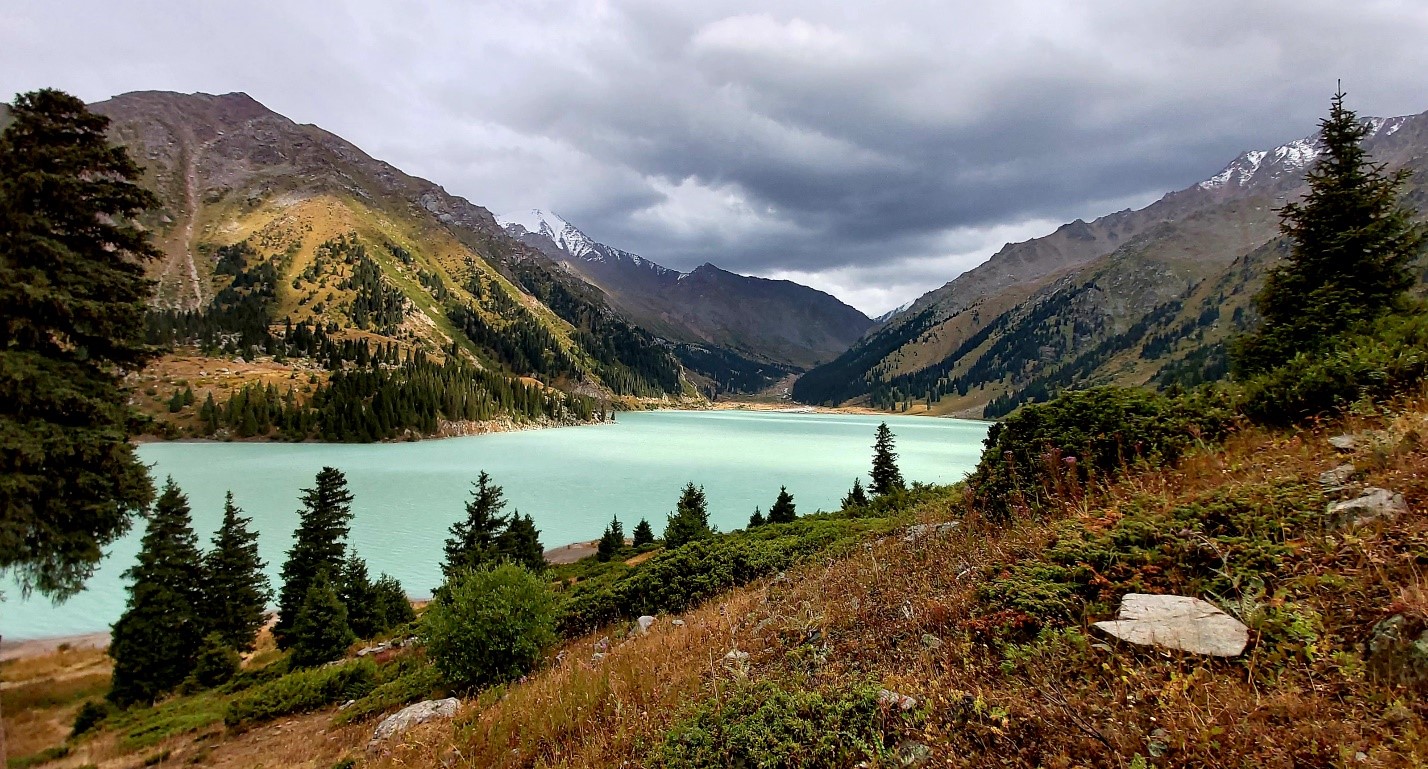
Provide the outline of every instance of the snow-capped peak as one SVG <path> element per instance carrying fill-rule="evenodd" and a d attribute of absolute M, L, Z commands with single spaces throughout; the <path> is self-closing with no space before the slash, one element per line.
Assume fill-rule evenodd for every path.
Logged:
<path fill-rule="evenodd" d="M 602 244 L 592 239 L 577 227 L 558 215 L 538 209 L 532 209 L 525 214 L 497 216 L 497 222 L 508 232 L 518 237 L 525 233 L 542 235 L 549 239 L 560 249 L 575 259 L 588 262 L 627 261 L 638 267 L 649 269 L 658 274 L 663 274 L 671 270 L 634 254 Z"/>
<path fill-rule="evenodd" d="M 1319 154 L 1319 140 L 1317 134 L 1287 143 L 1270 151 L 1254 150 L 1243 153 L 1218 174 L 1198 184 L 1199 189 L 1211 190 L 1232 186 L 1244 188 L 1258 175 L 1273 179 L 1292 173 L 1297 174 L 1312 163 Z M 1370 117 L 1363 120 L 1367 130 L 1367 139 L 1378 135 L 1391 136 L 1403 126 L 1407 118 L 1401 117 L 1386 118 Z"/>

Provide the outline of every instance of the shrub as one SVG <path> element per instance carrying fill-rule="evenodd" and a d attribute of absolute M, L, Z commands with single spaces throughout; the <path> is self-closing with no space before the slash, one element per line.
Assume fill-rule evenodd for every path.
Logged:
<path fill-rule="evenodd" d="M 297 671 L 238 695 L 228 705 L 223 719 L 229 727 L 238 728 L 294 713 L 305 712 L 348 700 L 364 697 L 376 687 L 377 666 L 369 660 L 359 660 L 342 665 Z"/>
<path fill-rule="evenodd" d="M 212 688 L 220 686 L 232 680 L 241 667 L 241 659 L 237 651 L 227 646 L 219 633 L 210 633 L 205 639 L 196 659 L 195 666 L 190 675 L 190 688 Z"/>
<path fill-rule="evenodd" d="M 291 658 L 293 664 L 300 667 L 313 666 L 340 659 L 356 638 L 348 622 L 347 609 L 323 571 L 313 582 L 302 601 L 286 640 L 292 651 Z"/>
<path fill-rule="evenodd" d="M 1363 400 L 1384 401 L 1419 386 L 1428 374 L 1428 315 L 1420 311 L 1409 315 L 1390 316 L 1377 322 L 1370 332 L 1340 338 L 1318 353 L 1300 353 L 1281 366 L 1247 381 L 1242 388 L 1242 411 L 1254 422 L 1271 425 L 1290 425 L 1332 416 Z"/>
<path fill-rule="evenodd" d="M 993 640 L 1025 640 L 1044 628 L 1078 623 L 1086 612 L 1108 613 L 1113 603 L 1128 592 L 1209 594 L 1233 599 L 1272 584 L 1290 549 L 1285 543 L 1292 533 L 1322 516 L 1323 498 L 1317 489 L 1302 483 L 1242 487 L 1213 493 L 1163 512 L 1146 500 L 1134 505 L 1108 530 L 1093 530 L 1076 523 L 1064 525 L 1041 559 L 993 568 L 977 594 L 986 612 L 969 629 Z"/>
<path fill-rule="evenodd" d="M 1115 475 L 1137 463 L 1172 464 L 1195 439 L 1217 440 L 1226 432 L 1232 416 L 1227 404 L 1209 394 L 1175 398 L 1139 388 L 1101 387 L 1064 393 L 1048 403 L 1030 405 L 990 428 L 981 460 L 969 483 L 983 511 L 995 519 L 1004 519 L 1019 511 L 1034 512 L 1048 500 L 1074 494 L 1091 482 Z"/>
<path fill-rule="evenodd" d="M 431 665 L 422 665 L 393 680 L 383 683 L 342 711 L 335 719 L 336 724 L 341 725 L 360 721 L 396 707 L 425 699 L 439 686 L 441 679 L 439 672 Z"/>
<path fill-rule="evenodd" d="M 71 738 L 77 737 L 88 732 L 98 726 L 115 711 L 114 706 L 107 701 L 90 700 L 85 702 L 78 711 L 74 719 L 71 734 Z"/>
<path fill-rule="evenodd" d="M 547 583 L 524 568 L 508 563 L 454 574 L 439 590 L 423 619 L 422 632 L 429 656 L 446 681 L 456 687 L 480 687 L 516 679 L 531 670 L 544 653 L 555 641 L 556 605 Z"/>
<path fill-rule="evenodd" d="M 916 716 L 879 704 L 877 686 L 866 685 L 835 693 L 783 689 L 770 681 L 737 690 L 719 702 L 702 705 L 666 733 L 652 764 L 665 769 L 711 769 L 727 767 L 755 767 L 781 769 L 866 765 L 891 759 L 902 732 L 915 724 Z"/>

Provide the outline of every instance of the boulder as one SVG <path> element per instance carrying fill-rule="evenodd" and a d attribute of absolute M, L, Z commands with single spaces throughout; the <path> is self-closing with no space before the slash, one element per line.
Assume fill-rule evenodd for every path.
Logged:
<path fill-rule="evenodd" d="M 1396 614 L 1381 621 L 1375 625 L 1366 644 L 1368 668 L 1377 676 L 1395 683 L 1415 686 L 1428 683 L 1428 624 L 1418 619 L 1412 619 L 1402 614 Z"/>
<path fill-rule="evenodd" d="M 1391 521 L 1408 510 L 1403 494 L 1379 488 L 1370 487 L 1365 489 L 1361 495 L 1355 498 L 1331 504 L 1328 509 L 1328 514 L 1335 526 L 1357 528 L 1381 519 Z"/>
<path fill-rule="evenodd" d="M 1359 447 L 1360 441 L 1360 437 L 1349 434 L 1344 434 L 1331 437 L 1328 440 L 1329 444 L 1335 449 L 1341 452 L 1350 453 L 1354 451 Z"/>
<path fill-rule="evenodd" d="M 650 615 L 644 615 L 639 617 L 637 621 L 638 625 L 638 631 L 641 635 L 647 633 L 655 621 L 655 617 Z"/>
<path fill-rule="evenodd" d="M 455 697 L 440 700 L 428 700 L 411 705 L 384 719 L 376 728 L 367 746 L 368 751 L 375 751 L 387 740 L 399 736 L 417 725 L 441 718 L 452 718 L 456 713 L 461 703 Z"/>
<path fill-rule="evenodd" d="M 1354 465 L 1346 463 L 1320 474 L 1318 480 L 1322 488 L 1327 492 L 1335 492 L 1341 490 L 1355 475 L 1357 471 Z"/>
<path fill-rule="evenodd" d="M 1197 598 L 1181 596 L 1138 594 L 1127 594 L 1123 599 L 1116 620 L 1097 622 L 1094 627 L 1118 639 L 1141 645 L 1148 645 L 1211 656 L 1234 657 L 1243 652 L 1249 641 L 1248 627 L 1213 605 Z"/>

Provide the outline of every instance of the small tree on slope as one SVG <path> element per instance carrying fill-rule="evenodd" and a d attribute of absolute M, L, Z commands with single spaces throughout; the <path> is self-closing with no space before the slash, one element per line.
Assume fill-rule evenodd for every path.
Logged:
<path fill-rule="evenodd" d="M 794 521 L 797 516 L 796 509 L 792 495 L 788 493 L 786 487 L 781 487 L 780 492 L 774 503 L 770 508 L 767 517 L 767 523 L 789 523 Z"/>
<path fill-rule="evenodd" d="M 471 492 L 471 498 L 466 505 L 466 518 L 450 526 L 450 535 L 445 544 L 445 561 L 442 567 L 443 573 L 447 578 L 456 573 L 496 562 L 499 556 L 499 537 L 508 520 L 501 513 L 506 504 L 502 488 L 492 483 L 489 475 L 481 470 Z"/>
<path fill-rule="evenodd" d="M 646 519 L 642 518 L 632 531 L 632 545 L 637 548 L 645 545 L 654 543 L 655 539 L 650 524 Z"/>
<path fill-rule="evenodd" d="M 1344 93 L 1334 95 L 1329 116 L 1321 121 L 1320 156 L 1307 175 L 1309 190 L 1302 201 L 1290 202 L 1281 211 L 1281 233 L 1292 243 L 1288 260 L 1272 269 L 1254 301 L 1262 319 L 1258 327 L 1234 343 L 1233 360 L 1237 375 L 1250 376 L 1278 367 L 1301 352 L 1313 353 L 1334 337 L 1389 313 L 1414 281 L 1408 265 L 1424 250 L 1424 228 L 1412 222 L 1413 212 L 1399 197 L 1409 172 L 1385 173 L 1385 165 L 1370 163 L 1361 144 L 1371 129 L 1343 104 Z"/>
<path fill-rule="evenodd" d="M 192 529 L 188 501 L 170 478 L 154 507 L 135 564 L 124 574 L 132 581 L 125 611 L 113 627 L 109 654 L 115 662 L 109 699 L 120 706 L 149 701 L 181 684 L 191 671 L 206 630 L 200 616 L 202 570 L 196 535 Z"/>
<path fill-rule="evenodd" d="M 539 538 L 540 531 L 535 527 L 533 519 L 530 515 L 523 516 L 517 511 L 510 518 L 505 529 L 498 538 L 498 548 L 502 558 L 510 562 L 524 567 L 536 574 L 543 572 L 547 565 L 544 554 L 544 549 Z"/>
<path fill-rule="evenodd" d="M 702 487 L 697 487 L 691 482 L 683 489 L 675 511 L 668 516 L 664 537 L 667 549 L 673 549 L 695 540 L 712 536 L 713 531 L 708 522 L 707 501 Z"/>
<path fill-rule="evenodd" d="M 904 488 L 904 481 L 896 463 L 897 457 L 894 448 L 894 435 L 884 421 L 877 429 L 875 440 L 871 474 L 872 482 L 870 489 L 875 496 L 885 494 Z"/>
<path fill-rule="evenodd" d="M 283 583 L 279 598 L 279 620 L 273 630 L 280 648 L 289 649 L 288 633 L 292 630 L 298 611 L 318 574 L 341 575 L 346 553 L 346 538 L 349 530 L 352 496 L 348 490 L 345 478 L 337 468 L 325 467 L 317 474 L 315 487 L 303 490 L 303 509 L 298 512 L 300 519 L 294 543 L 282 568 Z"/>
<path fill-rule="evenodd" d="M 209 622 L 209 630 L 231 649 L 244 651 L 252 649 L 256 635 L 264 622 L 268 601 L 273 597 L 268 580 L 263 572 L 264 564 L 258 555 L 257 534 L 248 529 L 252 519 L 241 516 L 242 510 L 235 506 L 231 492 L 226 496 L 222 523 L 212 539 L 212 548 L 204 558 L 204 591 L 203 611 Z"/>

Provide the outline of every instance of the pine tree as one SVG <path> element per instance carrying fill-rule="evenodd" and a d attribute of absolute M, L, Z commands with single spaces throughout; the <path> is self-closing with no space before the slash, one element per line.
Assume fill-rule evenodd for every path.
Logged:
<path fill-rule="evenodd" d="M 341 658 L 356 638 L 348 622 L 346 608 L 328 576 L 327 570 L 323 569 L 312 579 L 296 614 L 289 637 L 292 663 L 300 667 L 316 666 Z"/>
<path fill-rule="evenodd" d="M 352 551 L 343 564 L 338 583 L 334 586 L 347 611 L 348 624 L 354 634 L 360 639 L 372 638 L 384 630 L 377 609 L 377 599 L 375 587 L 370 579 L 365 560 Z"/>
<path fill-rule="evenodd" d="M 281 571 L 283 582 L 278 601 L 279 619 L 273 631 L 280 648 L 289 649 L 288 633 L 292 630 L 298 611 L 318 573 L 341 574 L 346 554 L 346 540 L 350 520 L 352 496 L 348 490 L 345 478 L 339 469 L 325 466 L 317 475 L 315 487 L 302 490 L 303 509 L 298 511 L 300 522 L 295 534 L 295 540 Z"/>
<path fill-rule="evenodd" d="M 677 548 L 689 542 L 710 537 L 714 532 L 708 521 L 707 501 L 702 487 L 697 487 L 691 482 L 683 489 L 675 511 L 668 516 L 664 536 L 667 549 Z"/>
<path fill-rule="evenodd" d="M 416 620 L 416 614 L 404 590 L 395 578 L 383 573 L 374 585 L 376 612 L 383 632 L 384 632 Z"/>
<path fill-rule="evenodd" d="M 499 557 L 498 537 L 508 521 L 501 513 L 506 504 L 501 487 L 491 483 L 491 477 L 481 470 L 471 492 L 471 498 L 466 505 L 467 518 L 450 526 L 450 536 L 445 543 L 446 560 L 442 567 L 443 573 L 448 580 L 455 572 L 472 569 L 497 561 Z"/>
<path fill-rule="evenodd" d="M 767 520 L 761 510 L 762 509 L 756 507 L 755 511 L 750 517 L 748 524 L 748 529 L 756 528 L 767 524 Z"/>
<path fill-rule="evenodd" d="M 1409 172 L 1387 173 L 1383 164 L 1370 163 L 1361 144 L 1371 129 L 1344 105 L 1344 93 L 1334 95 L 1329 116 L 1320 122 L 1320 155 L 1307 174 L 1308 192 L 1301 201 L 1288 203 L 1280 210 L 1280 230 L 1292 246 L 1287 260 L 1271 270 L 1254 301 L 1261 317 L 1259 326 L 1236 341 L 1232 349 L 1236 375 L 1249 376 L 1278 367 L 1301 352 L 1314 353 L 1335 337 L 1391 312 L 1414 281 L 1408 266 L 1425 248 L 1425 229 L 1413 222 L 1414 212 L 1400 197 Z"/>
<path fill-rule="evenodd" d="M 129 404 L 124 374 L 141 369 L 157 352 L 144 344 L 145 318 L 153 284 L 144 277 L 145 262 L 160 255 L 134 217 L 158 205 L 156 197 L 135 183 L 143 173 L 122 148 L 110 146 L 106 138 L 107 117 L 91 113 L 79 98 L 47 88 L 15 97 L 10 124 L 0 133 L 0 523 L 0 572 L 11 571 L 23 595 L 33 590 L 60 600 L 77 592 L 101 560 L 105 547 L 127 533 L 134 517 L 154 499 L 153 485 L 127 437 L 140 420 Z"/>
<path fill-rule="evenodd" d="M 516 512 L 511 517 L 504 532 L 500 535 L 498 546 L 501 556 L 506 560 L 522 566 L 535 573 L 543 572 L 547 565 L 542 545 L 532 517 L 528 515 L 523 516 Z"/>
<path fill-rule="evenodd" d="M 632 543 L 634 547 L 638 548 L 649 544 L 653 544 L 655 540 L 650 523 L 643 517 L 633 530 L 632 535 Z"/>
<path fill-rule="evenodd" d="M 269 582 L 263 571 L 265 565 L 258 555 L 257 534 L 249 529 L 252 519 L 241 516 L 242 511 L 234 505 L 233 496 L 230 491 L 226 496 L 222 523 L 212 539 L 212 548 L 204 557 L 204 594 L 203 609 L 211 632 L 217 633 L 222 642 L 232 649 L 243 651 L 252 650 L 258 631 L 265 621 L 267 605 L 273 596 Z"/>
<path fill-rule="evenodd" d="M 896 463 L 897 455 L 894 450 L 894 436 L 885 421 L 877 427 L 871 473 L 872 481 L 870 489 L 874 495 L 882 495 L 904 488 L 904 481 Z"/>
<path fill-rule="evenodd" d="M 843 509 L 863 507 L 869 504 L 869 500 L 866 494 L 859 478 L 855 478 L 853 486 L 849 493 L 842 500 L 841 505 Z"/>
<path fill-rule="evenodd" d="M 618 521 L 618 517 L 612 517 L 612 521 L 606 528 L 599 542 L 597 550 L 597 559 L 601 562 L 609 562 L 625 545 L 622 524 Z"/>
<path fill-rule="evenodd" d="M 115 662 L 109 699 L 120 706 L 149 701 L 179 686 L 191 672 L 205 632 L 201 611 L 201 556 L 191 522 L 188 501 L 170 477 L 154 507 L 135 564 L 124 574 L 131 582 L 125 611 L 113 627 L 109 654 Z"/>
<path fill-rule="evenodd" d="M 767 523 L 791 523 L 797 518 L 796 510 L 792 495 L 788 493 L 786 487 L 782 487 L 775 502 L 770 508 L 767 518 Z"/>

